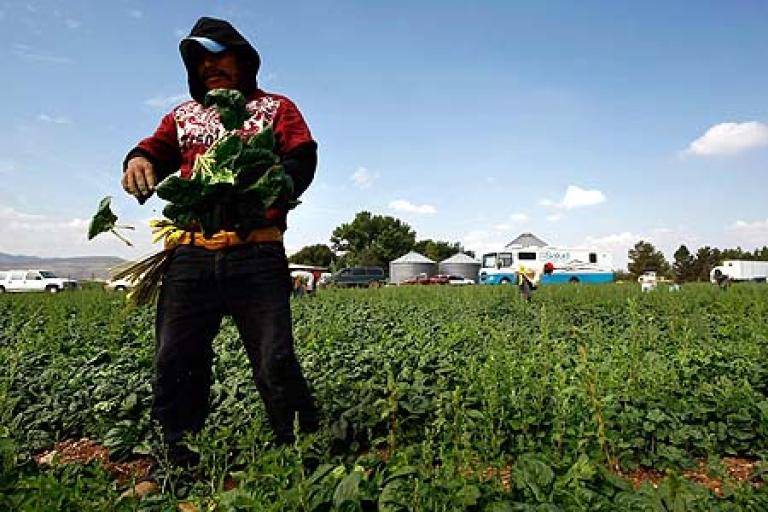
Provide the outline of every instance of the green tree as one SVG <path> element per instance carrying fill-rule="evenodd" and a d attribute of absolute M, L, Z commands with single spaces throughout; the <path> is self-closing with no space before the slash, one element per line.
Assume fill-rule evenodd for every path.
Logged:
<path fill-rule="evenodd" d="M 695 257 L 690 252 L 686 245 L 681 245 L 674 254 L 674 262 L 672 268 L 675 281 L 681 283 L 696 280 Z"/>
<path fill-rule="evenodd" d="M 456 254 L 463 251 L 462 245 L 458 242 L 434 241 L 430 239 L 417 241 L 413 249 L 414 250 L 436 262 L 439 262 Z"/>
<path fill-rule="evenodd" d="M 343 252 L 343 261 L 345 265 L 375 265 L 387 267 L 389 262 L 399 257 L 413 249 L 415 242 L 415 233 L 409 225 L 396 218 L 389 216 L 373 215 L 369 212 L 363 211 L 356 214 L 353 222 L 343 224 L 334 229 L 331 239 L 332 248 L 336 253 Z"/>
<path fill-rule="evenodd" d="M 336 254 L 326 245 L 322 244 L 314 244 L 316 245 L 305 246 L 297 252 L 290 256 L 289 262 L 298 264 L 325 267 L 329 267 L 336 258 Z"/>
<path fill-rule="evenodd" d="M 753 255 L 754 259 L 758 261 L 768 261 L 768 246 L 763 246 L 763 247 L 759 249 L 757 248 L 754 250 Z"/>
<path fill-rule="evenodd" d="M 629 281 L 633 279 L 632 275 L 624 269 L 614 269 L 613 271 L 614 275 L 614 281 L 619 282 Z"/>
<path fill-rule="evenodd" d="M 752 253 L 742 250 L 740 246 L 735 249 L 723 249 L 720 254 L 721 260 L 753 260 L 754 258 Z"/>
<path fill-rule="evenodd" d="M 696 280 L 705 281 L 709 281 L 709 275 L 712 269 L 713 268 L 721 263 L 722 259 L 720 250 L 716 248 L 710 248 L 709 246 L 705 246 L 698 249 L 696 255 L 694 267 Z"/>
<path fill-rule="evenodd" d="M 670 266 L 662 252 L 658 250 L 650 243 L 641 240 L 635 244 L 633 248 L 629 250 L 628 255 L 629 262 L 628 269 L 633 278 L 638 278 L 645 270 L 654 270 L 660 276 L 669 276 L 670 272 Z"/>

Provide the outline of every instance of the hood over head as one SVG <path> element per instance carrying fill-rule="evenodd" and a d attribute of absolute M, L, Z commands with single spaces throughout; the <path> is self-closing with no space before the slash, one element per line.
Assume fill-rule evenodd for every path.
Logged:
<path fill-rule="evenodd" d="M 194 25 L 188 37 L 182 40 L 179 47 L 181 55 L 187 70 L 190 95 L 197 101 L 202 103 L 207 90 L 204 84 L 197 75 L 196 66 L 200 48 L 213 53 L 218 53 L 225 50 L 233 51 L 242 67 L 243 83 L 240 91 L 247 96 L 257 88 L 256 76 L 261 63 L 259 54 L 253 46 L 227 21 L 208 17 L 201 17 Z"/>

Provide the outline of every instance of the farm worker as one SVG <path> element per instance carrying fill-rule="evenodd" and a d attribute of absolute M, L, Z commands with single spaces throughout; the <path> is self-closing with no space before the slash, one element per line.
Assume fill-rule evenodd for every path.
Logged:
<path fill-rule="evenodd" d="M 714 274 L 715 281 L 721 289 L 727 289 L 730 285 L 731 281 L 729 276 L 725 274 L 719 269 L 715 269 Z"/>
<path fill-rule="evenodd" d="M 522 296 L 526 301 L 530 301 L 532 297 L 532 291 L 536 289 L 536 287 L 533 282 L 535 275 L 535 271 L 532 269 L 527 269 L 522 265 L 520 265 L 517 272 L 518 278 L 518 286 Z"/>
<path fill-rule="evenodd" d="M 293 279 L 293 293 L 294 297 L 301 297 L 303 294 L 303 284 L 302 279 L 300 275 L 296 275 Z"/>
<path fill-rule="evenodd" d="M 208 413 L 213 358 L 212 343 L 224 316 L 232 316 L 241 336 L 277 444 L 292 442 L 295 416 L 303 432 L 318 429 L 318 411 L 294 352 L 290 306 L 291 283 L 283 241 L 287 211 L 283 204 L 266 211 L 268 226 L 254 230 L 245 241 L 230 236 L 231 245 L 223 248 L 206 247 L 202 237 L 188 236 L 189 243 L 177 246 L 164 273 L 157 306 L 152 415 L 161 425 L 171 463 L 193 467 L 199 458 L 182 443 L 184 435 L 201 431 Z M 287 174 L 293 179 L 295 198 L 305 191 L 313 179 L 317 160 L 317 145 L 296 106 L 286 97 L 260 90 L 255 79 L 260 66 L 260 54 L 229 22 L 203 16 L 180 43 L 180 53 L 187 72 L 189 90 L 192 100 L 182 103 L 163 117 L 157 130 L 128 153 L 124 161 L 123 188 L 142 202 L 152 195 L 158 181 L 178 170 L 183 178 L 190 178 L 196 156 L 205 152 L 224 131 L 217 110 L 202 105 L 206 92 L 216 88 L 235 89 L 244 94 L 252 117 L 245 121 L 244 132 L 253 134 L 272 127 L 277 142 L 275 150 Z"/>

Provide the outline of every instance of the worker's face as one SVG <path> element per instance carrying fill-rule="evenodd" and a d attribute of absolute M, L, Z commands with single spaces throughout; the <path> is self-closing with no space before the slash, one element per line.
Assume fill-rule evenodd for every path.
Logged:
<path fill-rule="evenodd" d="M 242 72 L 241 67 L 234 53 L 230 51 L 224 51 L 220 53 L 211 53 L 203 50 L 197 62 L 197 70 L 198 76 L 208 90 L 219 88 L 232 89 L 238 89 L 241 83 Z"/>

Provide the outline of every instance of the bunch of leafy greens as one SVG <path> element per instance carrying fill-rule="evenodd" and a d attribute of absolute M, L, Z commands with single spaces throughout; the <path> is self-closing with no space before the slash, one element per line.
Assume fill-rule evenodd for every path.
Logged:
<path fill-rule="evenodd" d="M 105 232 L 111 232 L 126 244 L 132 246 L 131 242 L 119 233 L 117 229 L 135 229 L 131 226 L 120 226 L 116 225 L 118 218 L 111 210 L 110 204 L 111 202 L 111 196 L 106 196 L 100 202 L 96 214 L 92 217 L 88 231 L 88 239 L 90 240 L 99 234 Z"/>
<path fill-rule="evenodd" d="M 255 135 L 244 135 L 238 132 L 250 115 L 246 108 L 245 99 L 239 91 L 226 89 L 215 89 L 207 93 L 204 102 L 205 106 L 213 106 L 218 110 L 222 124 L 227 131 L 203 154 L 198 156 L 193 167 L 193 175 L 189 180 L 176 176 L 169 176 L 157 186 L 157 196 L 169 202 L 162 213 L 177 226 L 182 228 L 199 227 L 205 237 L 209 238 L 219 230 L 234 231 L 244 240 L 253 229 L 266 225 L 265 210 L 278 203 L 287 208 L 295 207 L 299 202 L 291 199 L 293 192 L 293 183 L 274 152 L 275 138 L 272 129 L 268 128 Z"/>

